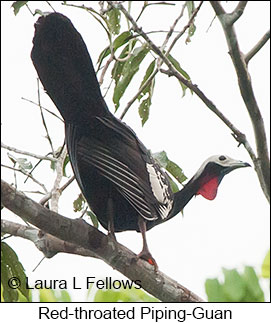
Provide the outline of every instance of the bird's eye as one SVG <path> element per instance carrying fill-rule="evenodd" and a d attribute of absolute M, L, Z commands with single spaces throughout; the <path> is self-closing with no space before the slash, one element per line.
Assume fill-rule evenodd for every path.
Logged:
<path fill-rule="evenodd" d="M 219 156 L 219 160 L 222 161 L 226 160 L 226 157 L 224 155 L 220 155 L 222 156 Z"/>

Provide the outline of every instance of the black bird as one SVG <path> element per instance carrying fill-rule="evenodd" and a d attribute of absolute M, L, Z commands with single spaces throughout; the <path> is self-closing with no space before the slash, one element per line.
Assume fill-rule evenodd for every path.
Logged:
<path fill-rule="evenodd" d="M 97 217 L 102 226 L 114 237 L 114 233 L 129 230 L 141 231 L 143 238 L 143 249 L 138 256 L 147 260 L 153 265 L 157 266 L 148 249 L 145 232 L 153 227 L 170 219 L 180 212 L 194 195 L 200 194 L 210 200 L 215 198 L 218 187 L 224 175 L 237 168 L 251 166 L 245 162 L 234 160 L 225 155 L 212 156 L 204 162 L 198 171 L 182 190 L 173 195 L 167 175 L 155 161 L 130 127 L 116 118 L 109 110 L 101 94 L 100 89 L 89 53 L 83 40 L 68 18 L 58 13 L 53 13 L 39 18 L 35 25 L 35 32 L 31 57 L 40 79 L 47 93 L 55 104 L 65 121 L 65 137 L 71 163 L 77 181 L 90 207 Z"/>

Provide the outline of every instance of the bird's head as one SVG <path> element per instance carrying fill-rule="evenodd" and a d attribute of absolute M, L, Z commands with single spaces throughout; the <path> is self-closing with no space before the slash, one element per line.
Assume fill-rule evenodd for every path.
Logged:
<path fill-rule="evenodd" d="M 212 156 L 205 161 L 190 181 L 196 183 L 196 195 L 201 195 L 207 199 L 212 200 L 216 197 L 218 187 L 221 181 L 225 175 L 238 168 L 247 167 L 252 166 L 246 162 L 241 161 L 233 159 L 226 155 L 216 155 Z"/>

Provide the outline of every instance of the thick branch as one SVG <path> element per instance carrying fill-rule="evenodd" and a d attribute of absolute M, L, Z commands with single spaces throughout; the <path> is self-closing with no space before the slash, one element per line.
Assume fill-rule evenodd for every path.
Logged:
<path fill-rule="evenodd" d="M 248 71 L 244 56 L 240 50 L 234 27 L 228 20 L 228 14 L 222 13 L 221 5 L 216 1 L 210 1 L 210 2 L 220 21 L 224 31 L 227 41 L 230 55 L 234 65 L 238 79 L 238 82 L 241 94 L 248 111 L 253 127 L 256 141 L 257 153 L 257 163 L 254 162 L 255 168 L 263 191 L 269 202 L 270 200 L 270 165 L 269 154 L 267 145 L 267 141 L 263 119 L 254 94 L 250 75 Z"/>
<path fill-rule="evenodd" d="M 196 295 L 161 272 L 155 273 L 153 267 L 146 262 L 140 259 L 135 262 L 135 254 L 122 245 L 113 241 L 112 239 L 101 232 L 81 219 L 73 220 L 60 215 L 43 207 L 16 190 L 2 179 L 1 184 L 1 197 L 3 205 L 16 214 L 42 230 L 60 239 L 77 245 L 94 253 L 98 257 L 130 279 L 140 281 L 142 287 L 148 292 L 162 301 L 173 302 L 199 302 L 203 300 Z"/>
<path fill-rule="evenodd" d="M 20 237 L 28 240 L 34 243 L 37 248 L 43 253 L 46 258 L 50 258 L 60 252 L 74 254 L 91 257 L 97 258 L 97 256 L 91 251 L 78 246 L 72 243 L 67 242 L 57 238 L 36 228 L 16 223 L 6 220 L 1 220 L 1 233 L 11 234 L 13 236 Z"/>

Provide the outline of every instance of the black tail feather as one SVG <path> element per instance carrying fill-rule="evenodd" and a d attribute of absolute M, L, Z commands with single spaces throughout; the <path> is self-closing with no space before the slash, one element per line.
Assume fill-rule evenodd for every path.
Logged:
<path fill-rule="evenodd" d="M 100 89 L 95 73 L 91 59 L 86 46 L 81 36 L 68 18 L 59 13 L 53 13 L 46 16 L 40 17 L 35 25 L 35 35 L 33 39 L 33 48 L 31 53 L 31 57 L 40 79 L 46 91 L 59 110 L 65 121 L 80 124 L 85 123 L 88 118 L 94 116 L 104 116 L 108 110 L 105 102 L 101 94 Z"/>

